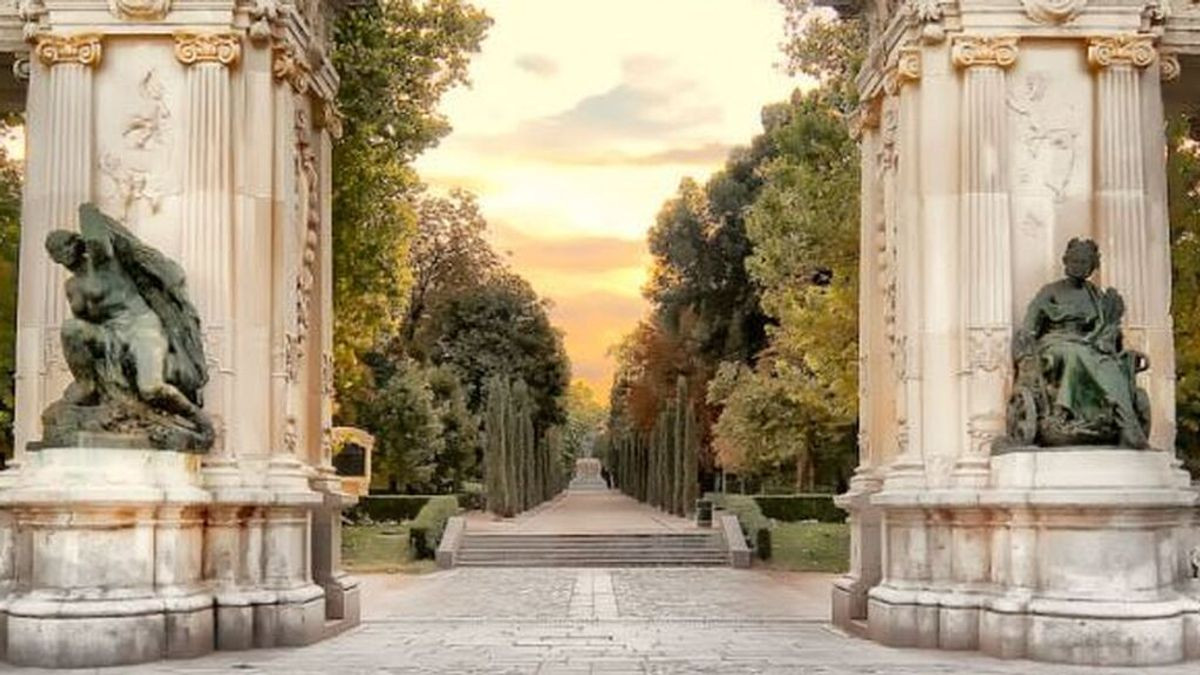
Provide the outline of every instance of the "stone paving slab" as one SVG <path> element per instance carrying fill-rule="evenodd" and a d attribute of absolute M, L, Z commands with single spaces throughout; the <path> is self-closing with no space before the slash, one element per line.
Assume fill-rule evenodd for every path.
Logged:
<path fill-rule="evenodd" d="M 583 675 L 618 674 L 667 675 L 921 674 L 981 674 L 1076 675 L 1102 673 L 1126 675 L 1197 673 L 1195 663 L 1156 669 L 1098 669 L 999 660 L 972 653 L 892 649 L 844 635 L 827 624 L 829 575 L 771 575 L 756 570 L 672 569 L 524 569 L 502 570 L 459 569 L 420 577 L 376 576 L 364 577 L 364 625 L 340 636 L 308 647 L 217 653 L 197 659 L 110 669 L 66 672 L 197 675 L 219 673 L 310 674 Z M 13 669 L 14 673 L 65 672 Z"/>
<path fill-rule="evenodd" d="M 568 490 L 549 502 L 513 518 L 501 519 L 484 512 L 473 512 L 467 515 L 467 533 L 552 534 L 652 534 L 697 531 L 693 521 L 668 514 L 635 500 L 617 491 L 609 490 Z"/>

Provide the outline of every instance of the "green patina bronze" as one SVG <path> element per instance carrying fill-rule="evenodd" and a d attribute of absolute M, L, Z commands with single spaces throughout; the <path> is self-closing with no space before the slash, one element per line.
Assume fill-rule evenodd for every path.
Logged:
<path fill-rule="evenodd" d="M 1102 291 L 1088 279 L 1100 265 L 1099 249 L 1092 240 L 1071 239 L 1063 258 L 1066 277 L 1043 287 L 1031 303 L 1014 339 L 1015 385 L 1008 412 L 1009 442 L 1022 446 L 1111 445 L 1130 448 L 1147 448 L 1150 419 L 1149 400 L 1145 391 L 1136 385 L 1135 375 L 1149 367 L 1146 355 L 1123 348 L 1121 323 L 1125 308 L 1123 298 L 1112 288 Z"/>
<path fill-rule="evenodd" d="M 213 425 L 202 409 L 202 390 L 208 379 L 198 314 L 186 295 L 184 271 L 175 263 L 89 203 L 80 207 L 80 233 L 57 230 L 48 234 L 45 245 L 53 260 L 72 272 L 65 286 L 72 316 L 61 325 L 63 355 L 74 379 L 61 398 L 43 411 L 44 445 L 71 445 L 81 434 L 106 433 L 142 439 L 154 448 L 204 452 L 214 443 Z"/>

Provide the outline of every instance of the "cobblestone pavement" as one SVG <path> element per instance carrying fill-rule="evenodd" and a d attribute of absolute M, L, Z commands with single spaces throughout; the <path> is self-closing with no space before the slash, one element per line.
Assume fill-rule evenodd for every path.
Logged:
<path fill-rule="evenodd" d="M 163 673 L 195 675 L 221 673 L 340 674 L 566 675 L 635 673 L 651 675 L 700 674 L 933 674 L 946 673 L 1051 675 L 1083 673 L 1197 673 L 1195 665 L 1155 669 L 1087 669 L 991 659 L 978 654 L 891 649 L 844 635 L 827 625 L 829 575 L 774 574 L 730 569 L 460 569 L 418 577 L 376 576 L 364 578 L 364 625 L 335 638 L 304 648 L 215 653 L 199 659 L 89 672 L 132 674 Z"/>

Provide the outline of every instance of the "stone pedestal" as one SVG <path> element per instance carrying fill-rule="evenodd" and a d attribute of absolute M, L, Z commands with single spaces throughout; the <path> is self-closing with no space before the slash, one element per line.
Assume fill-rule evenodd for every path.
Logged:
<path fill-rule="evenodd" d="M 951 649 L 977 649 L 996 656 L 1078 664 L 1142 666 L 1175 662 L 1200 654 L 1200 600 L 1189 589 L 1188 552 L 1179 545 L 1181 532 L 1191 527 L 1197 497 L 1186 476 L 1164 452 L 1063 447 L 1055 450 L 1017 451 L 991 457 L 991 484 L 980 490 L 883 491 L 871 501 L 884 509 L 886 561 L 883 581 L 869 592 L 869 636 L 888 645 Z"/>
<path fill-rule="evenodd" d="M 62 447 L 29 452 L 16 486 L 0 494 L 4 508 L 11 514 L 15 541 L 7 551 L 15 563 L 6 610 L 6 659 L 13 664 L 48 667 L 88 667 L 130 664 L 170 657 L 191 657 L 212 651 L 214 627 L 213 597 L 203 579 L 204 515 L 210 496 L 199 487 L 199 456 L 168 451 L 105 447 Z"/>

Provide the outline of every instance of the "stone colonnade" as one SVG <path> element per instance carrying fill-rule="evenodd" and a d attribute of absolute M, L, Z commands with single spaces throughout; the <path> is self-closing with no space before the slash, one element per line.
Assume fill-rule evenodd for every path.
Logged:
<path fill-rule="evenodd" d="M 357 588 L 339 569 L 339 512 L 346 505 L 331 464 L 332 333 L 330 195 L 331 142 L 341 129 L 334 101 L 338 80 L 327 55 L 330 6 L 317 2 L 158 0 L 22 0 L 5 26 L 19 27 L 20 39 L 0 34 L 0 43 L 16 56 L 25 89 L 27 172 L 22 216 L 15 461 L 0 477 L 0 628 L 9 661 L 26 664 L 96 666 L 227 649 L 307 643 L 358 622 Z M 69 382 L 58 337 L 66 309 L 61 268 L 52 264 L 41 246 L 50 229 L 77 229 L 77 208 L 89 200 L 184 267 L 190 295 L 201 316 L 210 380 L 203 398 L 217 426 L 217 445 L 200 461 L 98 457 L 95 449 L 69 453 L 28 449 L 40 436 L 40 413 Z M 142 460 L 160 467 L 116 498 L 105 489 L 128 482 L 118 475 L 87 475 L 86 464 L 119 466 Z M 106 622 L 128 622 L 129 645 L 97 649 L 87 631 Z M 82 596 L 94 604 L 71 606 Z"/>
<path fill-rule="evenodd" d="M 1165 175 L 1164 86 L 1190 77 L 1179 58 L 1192 54 L 1200 15 L 1192 5 L 1170 8 L 1157 3 L 1026 0 L 1014 4 L 868 0 L 851 8 L 868 24 L 872 46 L 858 81 L 863 103 L 856 125 L 862 154 L 860 381 L 860 462 L 848 493 L 839 498 L 852 523 L 852 564 L 832 594 L 835 623 L 889 644 L 987 651 L 1002 656 L 1097 664 L 1148 664 L 1200 657 L 1200 588 L 1187 559 L 1198 541 L 1197 494 L 1174 456 L 1174 371 Z M 1107 450 L 1005 454 L 1001 451 L 1012 373 L 1010 343 L 1026 306 L 1041 286 L 1062 276 L 1060 256 L 1071 237 L 1093 237 L 1103 253 L 1098 283 L 1117 288 L 1126 300 L 1125 344 L 1149 355 L 1150 369 L 1138 377 L 1152 399 L 1152 451 Z"/>

